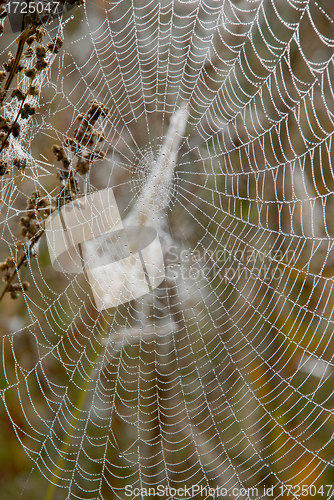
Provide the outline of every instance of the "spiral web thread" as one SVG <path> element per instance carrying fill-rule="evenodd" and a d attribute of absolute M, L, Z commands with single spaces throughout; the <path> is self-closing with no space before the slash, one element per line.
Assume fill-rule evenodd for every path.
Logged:
<path fill-rule="evenodd" d="M 333 88 L 334 4 L 324 1 L 242 0 L 108 2 L 103 0 L 86 4 L 79 13 L 49 28 L 50 38 L 63 30 L 65 45 L 44 77 L 38 114 L 27 122 L 24 139 L 6 153 L 25 156 L 28 163 L 24 172 L 14 172 L 2 181 L 2 247 L 14 256 L 18 217 L 24 210 L 26 197 L 35 189 L 53 197 L 60 183 L 54 178 L 59 166 L 50 152 L 53 143 L 71 136 L 77 114 L 84 114 L 94 98 L 110 108 L 109 116 L 98 123 L 106 135 L 107 157 L 81 179 L 80 189 L 89 193 L 112 186 L 123 219 L 131 215 L 153 169 L 175 113 L 186 104 L 188 112 L 186 130 L 179 142 L 173 183 L 169 185 L 168 206 L 157 205 L 163 216 L 158 229 L 164 254 L 166 278 L 158 288 L 139 299 L 102 312 L 97 311 L 85 274 L 56 273 L 49 263 L 44 239 L 22 274 L 30 275 L 31 287 L 16 304 L 13 315 L 4 322 L 2 340 L 2 400 L 16 433 L 35 468 L 50 484 L 47 498 L 88 499 L 127 498 L 125 488 L 226 487 L 226 496 L 237 498 L 299 497 L 298 485 L 315 485 L 316 489 L 333 484 L 333 358 L 334 188 L 333 157 L 334 93 Z M 210 497 L 208 488 L 200 496 Z"/>

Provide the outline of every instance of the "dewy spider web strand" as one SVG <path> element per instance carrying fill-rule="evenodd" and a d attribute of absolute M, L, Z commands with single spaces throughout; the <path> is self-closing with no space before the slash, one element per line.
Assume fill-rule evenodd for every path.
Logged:
<path fill-rule="evenodd" d="M 84 246 L 71 255 L 86 262 L 84 272 L 70 273 L 65 265 L 61 274 L 50 266 L 45 238 L 41 238 L 38 251 L 17 274 L 21 283 L 28 279 L 32 285 L 14 302 L 5 293 L 9 313 L 3 316 L 1 393 L 4 406 L 22 446 L 41 474 L 31 475 L 23 494 L 49 499 L 100 499 L 133 497 L 134 489 L 196 487 L 189 496 L 210 498 L 210 488 L 222 488 L 222 497 L 259 498 L 299 497 L 303 484 L 308 497 L 333 493 L 320 487 L 333 484 L 332 454 L 333 390 L 333 218 L 334 10 L 330 2 L 273 0 L 115 2 L 99 0 L 47 27 L 47 38 L 63 32 L 64 45 L 40 81 L 42 91 L 36 116 L 22 124 L 22 141 L 12 141 L 5 158 L 26 160 L 25 170 L 13 169 L 1 179 L 1 255 L 16 257 L 17 219 L 25 210 L 25 201 L 36 188 L 46 197 L 56 196 L 62 166 L 51 153 L 53 143 L 64 145 L 73 173 L 79 158 L 82 168 L 77 174 L 79 196 L 93 196 L 112 188 L 123 224 L 149 226 L 158 232 L 164 260 L 165 280 L 146 294 L 102 313 L 94 300 Z M 93 100 L 110 109 L 108 115 L 100 119 L 85 137 L 76 132 Z M 104 238 L 89 244 L 99 264 L 120 253 L 115 241 Z M 87 159 L 89 139 L 103 133 L 107 157 L 95 164 Z M 169 160 L 163 154 L 173 118 L 187 117 L 175 137 Z M 123 266 L 123 295 L 133 286 Z M 9 102 L 5 111 L 11 117 L 18 109 Z M 172 490 L 164 489 L 167 498 L 178 497 Z M 147 280 L 151 271 L 142 258 Z M 75 151 L 68 140 L 77 137 Z M 3 46 L 10 46 L 10 33 Z"/>

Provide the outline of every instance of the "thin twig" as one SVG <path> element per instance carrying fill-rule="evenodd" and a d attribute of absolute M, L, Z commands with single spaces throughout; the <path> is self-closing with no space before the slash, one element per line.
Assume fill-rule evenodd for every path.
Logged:
<path fill-rule="evenodd" d="M 4 289 L 0 295 L 0 303 L 7 291 L 9 291 L 10 286 L 14 279 L 17 275 L 19 270 L 21 267 L 25 262 L 27 260 L 27 256 L 31 248 L 41 237 L 44 233 L 44 230 L 40 230 L 40 232 L 36 234 L 33 238 L 29 240 L 30 245 L 27 251 L 25 251 L 17 263 L 15 268 L 6 284 L 5 288 Z"/>
<path fill-rule="evenodd" d="M 27 39 L 31 36 L 35 34 L 37 28 L 47 22 L 50 16 L 49 14 L 41 18 L 39 24 L 31 27 L 24 29 L 25 19 L 25 13 L 22 18 L 21 30 L 22 32 L 16 41 L 18 45 L 16 53 L 14 62 L 12 66 L 9 74 L 1 91 L 0 96 L 0 107 L 12 82 L 14 78 L 20 63 L 22 56 L 24 47 Z M 58 3 L 54 7 L 55 12 L 59 4 Z M 29 0 L 28 5 L 29 7 Z"/>
<path fill-rule="evenodd" d="M 1 105 L 12 82 L 19 66 L 22 57 L 23 51 L 27 38 L 35 33 L 37 27 L 35 26 L 31 28 L 26 28 L 23 32 L 24 26 L 24 20 L 25 16 L 23 16 L 22 21 L 22 29 L 23 33 L 18 37 L 17 41 L 18 45 L 16 53 L 14 62 L 12 66 L 9 74 L 2 89 L 0 97 L 0 105 Z"/>
<path fill-rule="evenodd" d="M 12 131 L 18 119 L 22 109 L 24 103 L 26 99 L 26 96 L 25 96 L 21 103 L 20 107 L 16 116 L 11 126 L 11 127 L 6 136 L 3 140 L 3 143 L 0 149 L 0 153 L 2 152 L 5 146 L 6 142 Z"/>

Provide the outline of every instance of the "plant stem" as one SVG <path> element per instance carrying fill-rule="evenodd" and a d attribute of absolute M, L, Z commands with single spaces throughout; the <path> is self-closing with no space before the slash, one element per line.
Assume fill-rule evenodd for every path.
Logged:
<path fill-rule="evenodd" d="M 19 66 L 22 57 L 23 51 L 26 41 L 29 36 L 33 35 L 36 30 L 36 27 L 26 28 L 23 32 L 24 26 L 24 17 L 23 15 L 22 24 L 22 29 L 23 33 L 19 37 L 17 40 L 18 47 L 16 53 L 14 62 L 12 66 L 9 74 L 2 89 L 0 97 L 0 107 L 11 84 L 13 80 Z"/>
<path fill-rule="evenodd" d="M 16 41 L 18 45 L 16 53 L 14 62 L 12 66 L 9 74 L 1 91 L 0 96 L 0 107 L 13 80 L 19 66 L 22 57 L 23 51 L 27 38 L 33 35 L 36 31 L 37 27 L 39 27 L 43 22 L 47 22 L 49 15 L 42 17 L 39 25 L 32 26 L 25 28 L 25 14 L 23 14 L 21 28 L 22 33 L 21 34 Z M 53 9 L 56 11 L 58 5 L 58 1 Z M 27 4 L 29 8 L 29 0 L 28 0 Z"/>
<path fill-rule="evenodd" d="M 16 117 L 13 122 L 10 129 L 7 134 L 5 138 L 3 139 L 3 143 L 0 149 L 0 153 L 1 153 L 5 146 L 7 140 L 10 135 L 11 134 L 14 127 L 17 122 L 18 119 L 21 111 L 23 107 L 26 97 L 22 100 L 22 101 L 19 109 L 17 113 Z"/>
<path fill-rule="evenodd" d="M 44 233 L 44 230 L 42 230 L 34 236 L 31 240 L 29 240 L 30 245 L 28 251 L 23 253 L 23 254 L 17 263 L 15 268 L 12 273 L 9 279 L 6 283 L 6 285 L 4 289 L 0 295 L 0 302 L 8 291 L 11 284 L 14 279 L 17 275 L 19 270 L 24 263 L 27 259 L 27 255 L 32 247 L 41 237 Z"/>

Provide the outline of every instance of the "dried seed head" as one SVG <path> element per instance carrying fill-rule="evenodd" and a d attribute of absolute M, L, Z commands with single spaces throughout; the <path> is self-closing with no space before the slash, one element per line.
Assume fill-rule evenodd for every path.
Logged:
<path fill-rule="evenodd" d="M 42 27 L 40 27 L 36 29 L 35 38 L 37 42 L 41 42 L 46 34 L 46 30 Z"/>
<path fill-rule="evenodd" d="M 36 38 L 35 37 L 33 34 L 32 36 L 28 37 L 26 41 L 27 44 L 30 45 L 34 42 Z"/>
<path fill-rule="evenodd" d="M 25 169 L 27 164 L 25 159 L 14 158 L 13 162 L 13 166 L 14 166 L 19 170 L 23 170 Z"/>
<path fill-rule="evenodd" d="M 47 50 L 44 46 L 40 45 L 38 45 L 35 50 L 37 58 L 44 58 L 47 52 Z"/>
<path fill-rule="evenodd" d="M 30 224 L 30 219 L 27 217 L 21 217 L 20 222 L 19 224 L 23 227 L 29 228 Z"/>
<path fill-rule="evenodd" d="M 40 92 L 39 91 L 36 86 L 32 85 L 31 85 L 28 90 L 28 94 L 34 96 L 38 96 Z"/>
<path fill-rule="evenodd" d="M 62 159 L 63 167 L 66 169 L 68 169 L 70 165 L 70 161 L 65 157 Z"/>
<path fill-rule="evenodd" d="M 10 72 L 13 65 L 15 61 L 15 59 L 11 53 L 10 51 L 8 54 L 8 61 L 4 63 L 3 62 L 3 66 L 6 72 L 8 73 Z"/>
<path fill-rule="evenodd" d="M 83 158 L 79 158 L 75 167 L 76 172 L 77 172 L 82 175 L 84 175 L 88 173 L 90 163 L 88 159 Z"/>
<path fill-rule="evenodd" d="M 14 89 L 11 94 L 11 97 L 16 98 L 21 101 L 25 99 L 26 95 L 23 93 L 21 89 L 17 88 L 18 89 Z"/>
<path fill-rule="evenodd" d="M 33 56 L 34 52 L 32 48 L 30 47 L 28 47 L 24 53 L 24 57 L 29 58 L 31 58 Z"/>
<path fill-rule="evenodd" d="M 19 296 L 18 290 L 12 290 L 10 293 L 11 298 L 13 299 L 17 299 Z"/>
<path fill-rule="evenodd" d="M 84 131 L 81 130 L 81 126 L 79 129 L 75 129 L 74 132 L 74 136 L 77 141 L 80 142 L 84 135 Z"/>
<path fill-rule="evenodd" d="M 37 228 L 36 224 L 34 220 L 30 225 L 27 232 L 27 237 L 31 237 L 35 236 L 38 231 L 38 226 Z"/>
<path fill-rule="evenodd" d="M 48 66 L 48 62 L 47 62 L 43 59 L 38 59 L 35 65 L 35 67 L 37 71 L 41 71 L 47 68 Z"/>
<path fill-rule="evenodd" d="M 56 157 L 57 161 L 61 161 L 65 156 L 65 153 L 63 147 L 55 144 L 55 145 L 52 146 L 52 151 L 53 153 Z"/>
<path fill-rule="evenodd" d="M 6 149 L 9 147 L 8 134 L 7 132 L 0 132 L 0 145 L 2 149 Z M 7 172 L 1 173 L 0 171 L 0 175 L 5 175 L 3 174 Z M 2 161 L 1 159 L 0 162 Z M 5 161 L 4 163 L 6 163 Z M 1 164 L 0 166 L 1 168 Z"/>
<path fill-rule="evenodd" d="M 21 117 L 24 119 L 26 119 L 30 116 L 35 114 L 35 107 L 31 106 L 29 105 L 31 104 L 25 103 L 21 111 Z"/>
<path fill-rule="evenodd" d="M 28 68 L 24 70 L 25 75 L 29 78 L 34 79 L 36 75 L 37 71 L 37 69 L 35 68 Z"/>
<path fill-rule="evenodd" d="M 0 271 L 3 272 L 8 270 L 8 264 L 7 266 L 6 262 L 0 262 Z"/>
<path fill-rule="evenodd" d="M 40 198 L 40 200 L 39 198 L 36 204 L 37 208 L 44 208 L 48 206 L 49 206 L 49 204 L 48 200 L 44 198 Z"/>
<path fill-rule="evenodd" d="M 28 229 L 24 227 L 23 227 L 21 231 L 20 232 L 21 236 L 26 237 L 27 237 L 28 233 Z"/>
<path fill-rule="evenodd" d="M 67 170 L 61 170 L 57 172 L 56 177 L 60 180 L 62 181 L 67 179 L 69 175 L 69 171 Z"/>
<path fill-rule="evenodd" d="M 3 117 L 0 117 L 0 129 L 7 133 L 10 129 L 9 123 L 10 123 L 8 119 Z"/>
<path fill-rule="evenodd" d="M 19 137 L 20 131 L 20 124 L 17 122 L 15 122 L 12 127 L 12 134 L 14 138 L 15 138 Z"/>
<path fill-rule="evenodd" d="M 7 282 L 8 282 L 11 277 L 11 273 L 8 271 L 6 271 L 3 276 L 2 279 L 2 281 L 6 283 Z"/>
<path fill-rule="evenodd" d="M 52 42 L 47 43 L 47 46 L 48 50 L 56 54 L 57 53 L 58 53 L 63 44 L 63 41 L 61 37 L 57 36 L 52 41 Z"/>
<path fill-rule="evenodd" d="M 35 190 L 37 191 L 33 191 L 31 194 L 31 197 L 29 197 L 33 200 L 36 200 L 41 197 L 41 194 L 39 190 Z"/>
<path fill-rule="evenodd" d="M 92 100 L 90 103 L 90 108 L 87 114 L 89 121 L 94 123 L 100 116 L 106 117 L 107 116 L 109 112 L 109 108 L 105 106 L 100 102 L 96 100 Z"/>
<path fill-rule="evenodd" d="M 80 145 L 78 143 L 76 139 L 72 138 L 68 138 L 64 140 L 64 142 L 65 146 L 70 148 L 72 152 L 72 153 L 77 154 L 80 149 Z"/>
<path fill-rule="evenodd" d="M 14 259 L 10 256 L 6 258 L 5 263 L 7 264 L 8 268 L 13 268 L 11 269 L 15 268 L 15 264 Z"/>
<path fill-rule="evenodd" d="M 2 176 L 6 174 L 7 174 L 8 170 L 8 166 L 7 162 L 3 161 L 5 160 L 0 159 L 0 176 Z"/>
<path fill-rule="evenodd" d="M 94 159 L 97 160 L 103 160 L 106 156 L 106 152 L 103 152 L 105 151 L 95 149 L 92 153 L 94 155 Z"/>
<path fill-rule="evenodd" d="M 19 250 L 25 250 L 26 248 L 26 243 L 24 241 L 20 241 L 20 240 L 15 242 L 15 247 Z"/>

